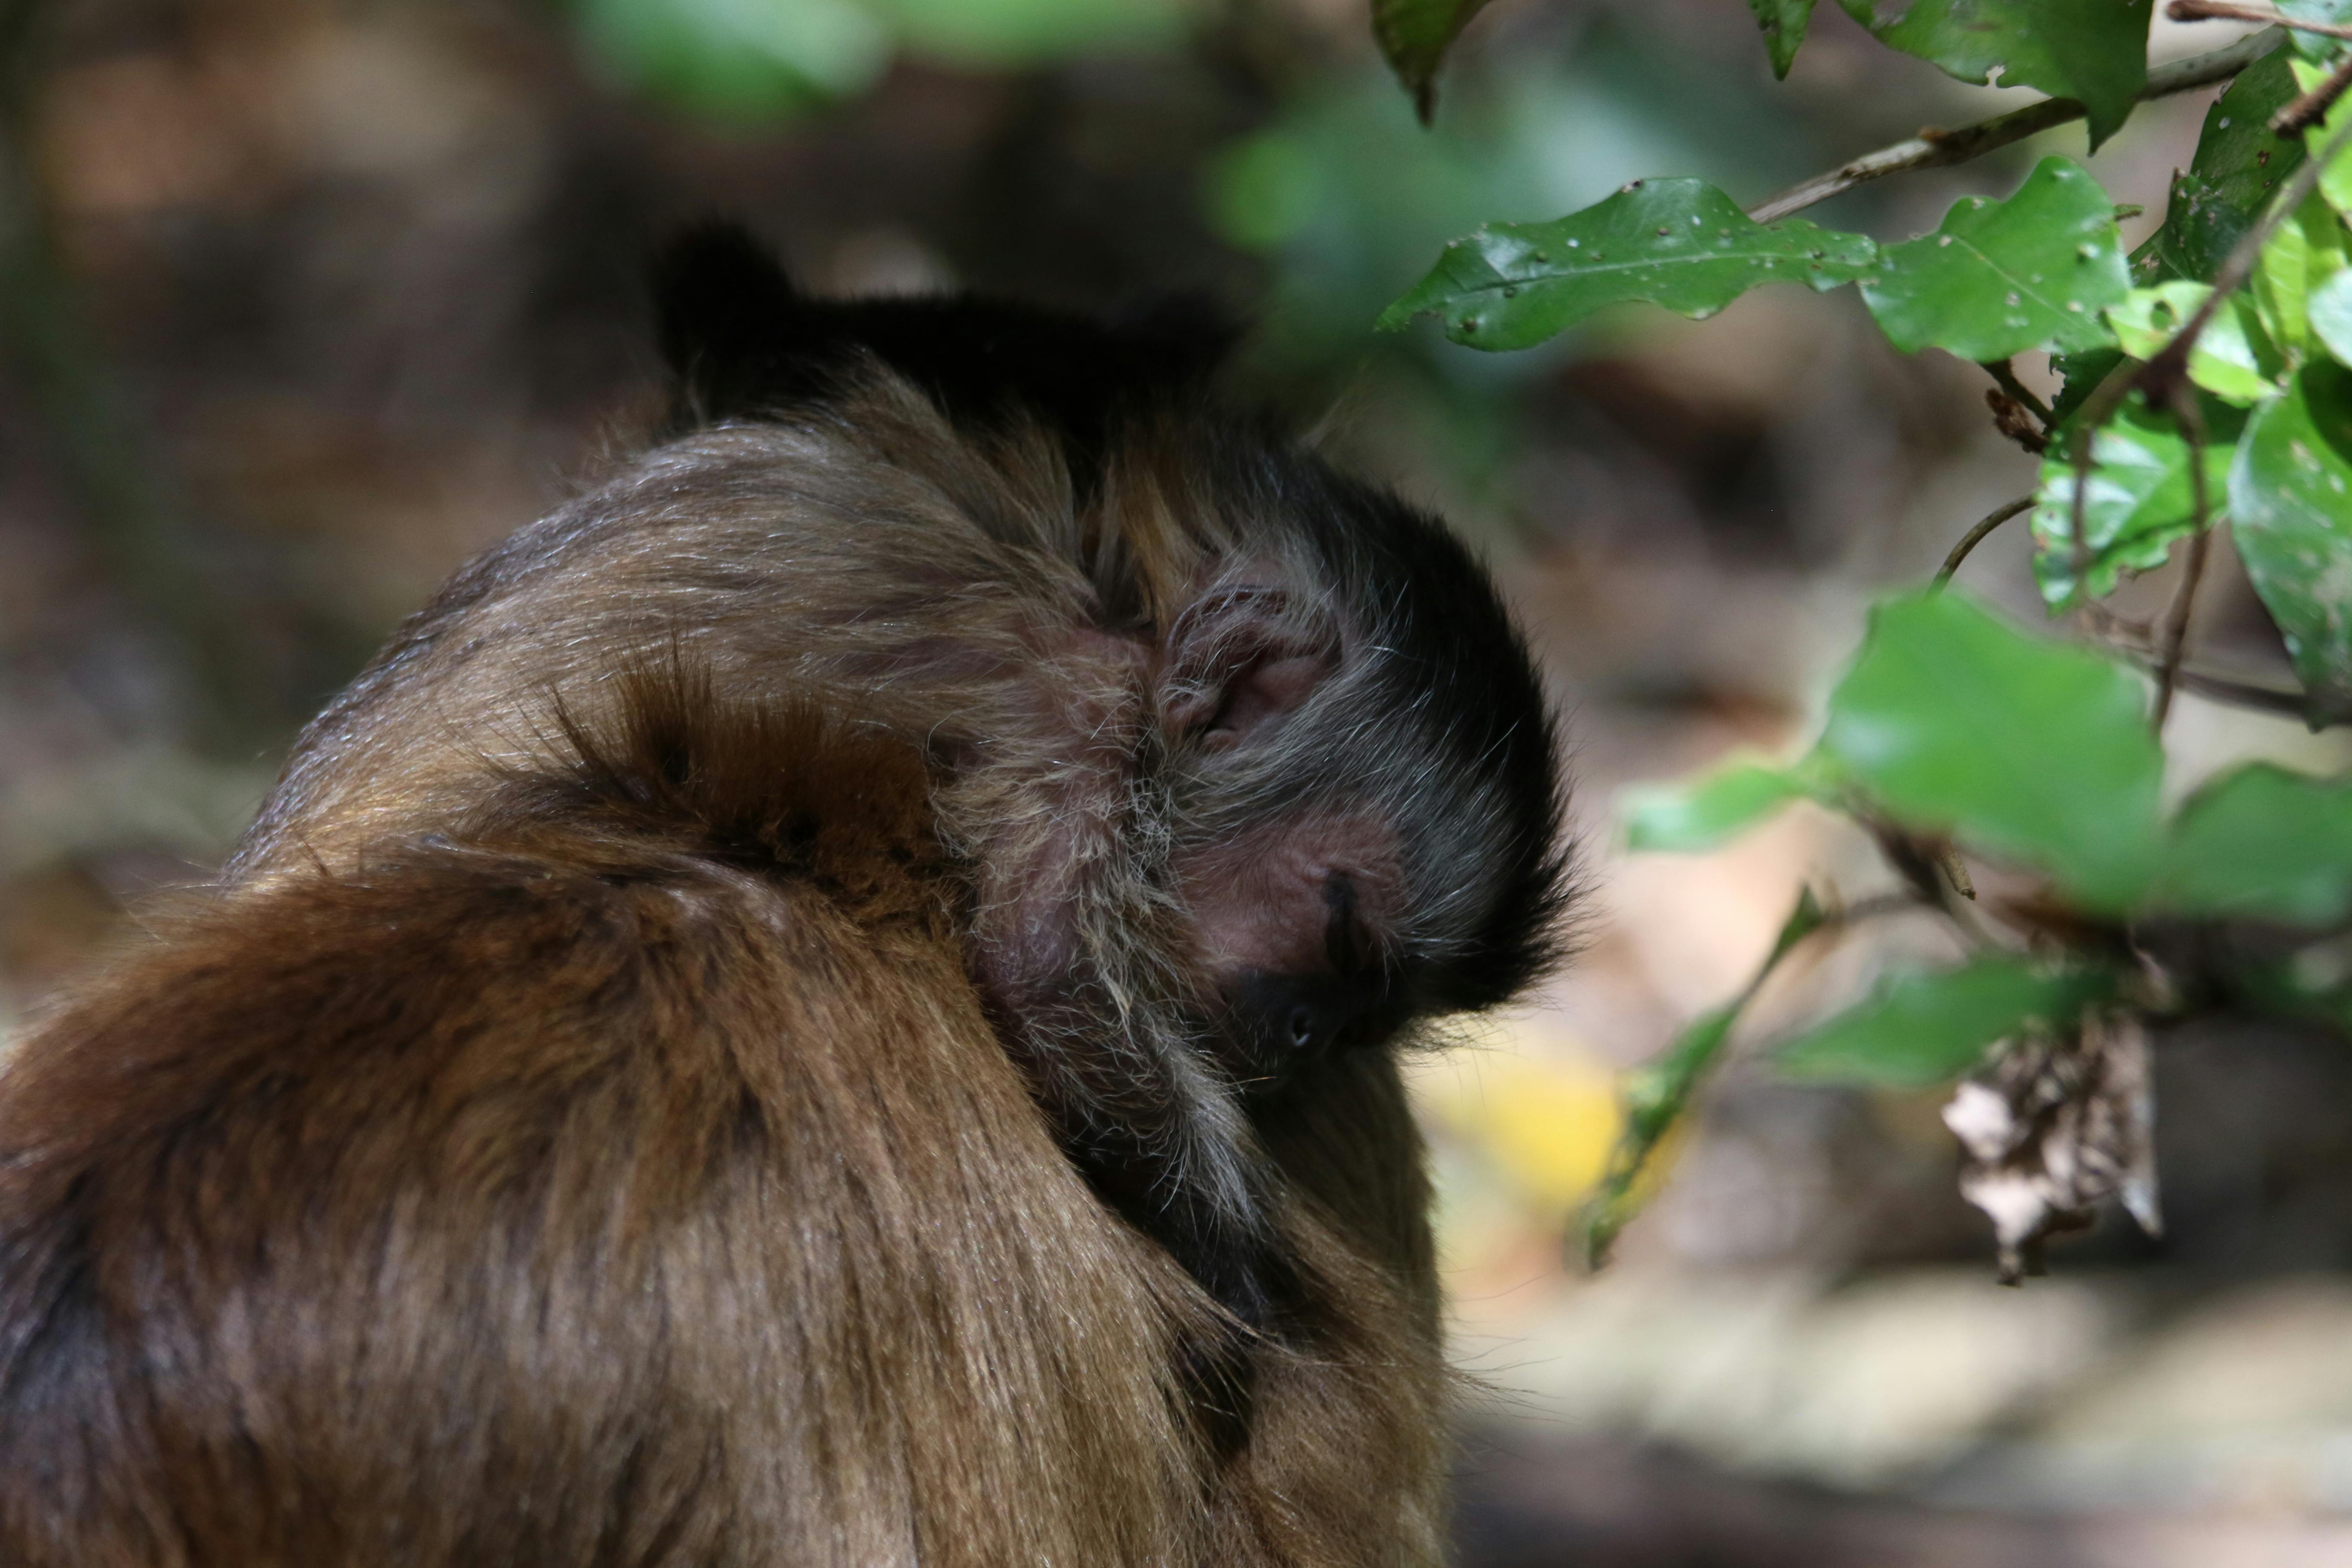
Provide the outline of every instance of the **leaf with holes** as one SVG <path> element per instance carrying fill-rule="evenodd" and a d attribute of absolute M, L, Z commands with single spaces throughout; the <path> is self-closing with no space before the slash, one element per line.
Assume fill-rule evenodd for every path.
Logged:
<path fill-rule="evenodd" d="M 2146 58 L 2152 0 L 1841 0 L 1844 9 L 1887 46 L 1925 59 L 1962 81 L 2033 86 L 2056 97 L 2076 99 L 2085 104 L 2092 151 L 2121 126 L 2147 85 Z"/>
<path fill-rule="evenodd" d="M 1905 826 L 1951 835 L 1980 851 L 2042 868 L 2088 906 L 2126 908 L 2147 881 L 2156 847 L 2161 756 L 2146 723 L 2146 684 L 2121 666 L 2082 648 L 2032 637 L 2006 626 L 1955 592 L 1931 593 L 1887 601 L 1874 611 L 1862 653 L 1832 695 L 1821 750 Z"/>
<path fill-rule="evenodd" d="M 2254 410 L 2241 438 L 2228 484 L 2234 539 L 2251 581 L 2279 626 L 2307 695 L 2314 722 L 2352 720 L 2352 370 L 2325 359 L 2305 366 L 2284 396 Z"/>
<path fill-rule="evenodd" d="M 1879 268 L 1861 283 L 1865 302 L 1889 339 L 1907 353 L 1934 345 L 1972 361 L 1990 362 L 2037 348 L 2075 353 L 2114 344 L 2101 312 L 2126 299 L 2130 287 L 2112 204 L 2094 178 L 2069 159 L 2045 158 L 2013 195 L 2002 203 L 1974 196 L 1954 205 L 1937 232 L 1883 250 Z"/>
<path fill-rule="evenodd" d="M 2298 93 L 2290 50 L 2280 47 L 2242 72 L 2209 110 L 2191 164 L 2172 184 L 2164 223 L 2150 246 L 2175 276 L 2209 282 L 2243 233 L 2254 223 L 2280 184 L 2305 160 L 2305 148 L 2296 140 L 2273 136 L 2267 122 Z"/>
<path fill-rule="evenodd" d="M 2290 369 L 2261 323 L 2253 300 L 2242 291 L 2225 300 L 2200 332 L 2190 350 L 2188 368 L 2191 381 L 2230 404 L 2244 408 L 2279 393 L 2279 379 Z M 2124 302 L 2109 309 L 2106 316 L 2124 353 L 2141 361 L 2155 358 L 2213 292 L 2208 284 L 2177 279 L 2148 289 L 2135 289 Z"/>
<path fill-rule="evenodd" d="M 1776 79 L 1785 79 L 1797 52 L 1805 37 L 1815 0 L 1748 0 L 1762 35 Z"/>
<path fill-rule="evenodd" d="M 2096 434 L 2084 503 L 2088 589 L 2094 598 L 2112 594 L 2124 574 L 2151 570 L 2164 563 L 2173 543 L 2194 531 L 2194 508 L 2189 445 L 2168 415 L 2150 410 L 2135 396 Z M 2072 456 L 2053 450 L 2042 464 L 2031 525 L 2036 547 L 2032 566 L 2044 600 L 2053 615 L 2078 604 L 2073 538 L 2075 477 Z M 2210 426 L 2205 457 L 2208 504 L 2218 519 L 2225 500 L 2232 447 Z"/>
<path fill-rule="evenodd" d="M 1440 314 L 1453 342 L 1486 350 L 1519 349 L 1541 342 L 1608 305 L 1646 300 L 1695 319 L 1709 317 L 1748 289 L 1769 282 L 1801 282 L 1822 291 L 1869 273 L 1877 249 L 1866 237 L 1826 230 L 1795 218 L 1769 226 L 1754 224 L 1724 193 L 1694 177 L 1637 181 L 1592 206 L 1549 223 L 1494 225 L 1448 245 L 1433 269 L 1379 318 L 1379 329 L 1393 331 L 1422 313 Z"/>
<path fill-rule="evenodd" d="M 1924 1088 L 1948 1081 L 1973 1067 L 1991 1045 L 2035 1023 L 2053 1031 L 2067 1029 L 2084 1008 L 2112 994 L 2116 981 L 2111 972 L 2095 969 L 2042 970 L 2017 958 L 1984 957 L 1954 970 L 1901 974 L 1882 983 L 1868 998 L 1779 1048 L 1775 1064 L 1791 1077 Z"/>
<path fill-rule="evenodd" d="M 1464 28 L 1488 0 L 1372 0 L 1373 36 L 1391 68 L 1412 97 L 1420 118 L 1426 123 L 1433 110 L 1435 76 L 1444 58 Z"/>

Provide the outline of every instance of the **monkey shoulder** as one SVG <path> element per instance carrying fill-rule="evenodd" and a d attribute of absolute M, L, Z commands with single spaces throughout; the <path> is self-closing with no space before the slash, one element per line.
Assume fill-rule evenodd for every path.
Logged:
<path fill-rule="evenodd" d="M 945 1398 L 990 1425 L 1062 1423 L 1069 1447 L 1095 1442 L 1081 1391 L 1103 1376 L 1130 1384 L 1120 1420 L 1160 1424 L 1164 1328 L 1139 1315 L 1117 1344 L 1076 1343 L 1044 1306 L 1072 1287 L 1122 1300 L 1159 1267 L 1071 1173 L 971 994 L 929 851 L 880 803 L 897 787 L 848 750 L 782 816 L 730 816 L 725 783 L 673 768 L 675 800 L 634 773 L 510 780 L 539 796 L 490 810 L 467 833 L 389 846 L 357 873 L 282 877 L 209 899 L 20 1044 L 0 1082 L 0 1559 L 36 1565 L 112 1561 L 71 1521 L 104 1488 L 151 1494 L 107 1519 L 176 1518 L 205 1561 L 370 1561 L 332 1529 L 404 1542 L 404 1562 L 607 1561 L 588 1531 L 634 1486 L 685 1489 L 623 1513 L 727 1521 L 678 1504 L 685 1491 L 776 1486 L 713 1466 L 825 1474 L 759 1520 L 754 1536 L 824 1538 L 839 1509 L 826 1489 L 946 1487 L 950 1471 L 1015 1461 L 871 1426 Z M 644 1562 L 803 1561 L 749 1535 Z M 871 1371 L 854 1407 L 822 1377 L 843 1356 Z M 493 1521 L 497 1541 L 432 1545 L 450 1518 Z M 1152 1426 L 1110 1446 L 1140 1465 L 1166 1437 Z M 1040 1479 L 1008 1468 L 984 1489 L 1016 1497 Z M 871 1542 L 861 1562 L 911 1556 L 898 1538 Z M 1021 1275 L 1010 1312 L 982 1287 Z M 119 1561 L 181 1560 L 125 1546 Z"/>

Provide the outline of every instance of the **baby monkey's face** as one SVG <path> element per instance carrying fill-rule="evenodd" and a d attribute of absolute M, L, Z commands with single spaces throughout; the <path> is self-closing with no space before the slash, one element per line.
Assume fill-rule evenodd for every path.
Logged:
<path fill-rule="evenodd" d="M 1314 807 L 1260 826 L 1228 842 L 1177 857 L 1177 890 L 1191 916 L 1199 961 L 1230 1069 L 1245 1084 L 1275 1085 L 1304 1065 L 1339 1050 L 1383 1044 L 1410 1021 L 1405 954 L 1397 937 L 1405 893 L 1395 830 L 1370 810 Z"/>

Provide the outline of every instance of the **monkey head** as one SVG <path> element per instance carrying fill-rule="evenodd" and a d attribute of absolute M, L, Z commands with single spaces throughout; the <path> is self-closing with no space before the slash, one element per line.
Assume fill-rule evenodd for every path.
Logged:
<path fill-rule="evenodd" d="M 1167 626 L 1156 692 L 1173 829 L 1169 868 L 1197 945 L 1198 973 L 1218 1000 L 1218 1038 L 1242 1082 L 1276 1087 L 1329 1053 L 1388 1042 L 1423 1016 L 1486 1007 L 1514 995 L 1546 963 L 1562 897 L 1561 801 L 1555 732 L 1534 668 L 1484 574 L 1440 523 L 1293 450 L 1267 447 L 1232 455 L 1227 505 L 1247 519 L 1280 506 L 1279 539 L 1256 539 L 1221 561 Z"/>
<path fill-rule="evenodd" d="M 1085 625 L 1063 628 L 1040 672 L 1095 662 L 1135 703 L 1059 700 L 1064 826 L 1029 842 L 1000 902 L 1017 911 L 980 968 L 1010 1013 L 1056 1016 L 1088 984 L 1071 950 L 1087 941 L 1068 822 L 1104 815 L 1127 839 L 1115 862 L 1155 883 L 1178 924 L 1175 992 L 1227 1077 L 1246 1088 L 1278 1087 L 1330 1055 L 1391 1041 L 1425 1016 L 1491 1006 L 1521 990 L 1551 954 L 1567 879 L 1557 733 L 1527 650 L 1484 571 L 1439 521 L 1336 470 L 1262 419 L 1225 412 L 1207 386 L 1232 335 L 1192 306 L 1163 304 L 1104 322 L 968 296 L 824 301 L 803 296 L 739 229 L 698 231 L 671 249 L 659 276 L 664 348 L 682 376 L 684 421 L 787 417 L 840 398 L 878 369 L 905 380 L 976 441 L 1024 427 L 1045 433 L 1070 476 L 1090 597 Z M 1110 762 L 1070 783 L 1068 762 L 1089 744 Z"/>

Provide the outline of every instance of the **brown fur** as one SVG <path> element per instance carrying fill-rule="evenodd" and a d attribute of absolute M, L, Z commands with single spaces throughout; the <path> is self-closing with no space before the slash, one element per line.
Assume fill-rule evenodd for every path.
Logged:
<path fill-rule="evenodd" d="M 1308 873 L 1389 821 L 1421 824 L 1360 856 L 1377 944 L 1444 955 L 1475 924 L 1485 796 L 1406 787 L 1376 663 L 1255 491 L 1220 485 L 1175 428 L 1133 430 L 1085 497 L 1036 431 L 962 432 L 907 386 L 880 374 L 818 414 L 675 442 L 460 574 L 312 727 L 222 883 L 26 1038 L 0 1079 L 0 1563 L 10 1568 L 425 1568 L 924 1563 L 1423 1564 L 1440 1559 L 1445 1393 L 1422 1153 L 1390 1050 L 1335 1052 L 1253 1090 L 1217 1068 L 1210 972 L 1224 947 L 1299 948 L 1254 933 Z M 1082 1155 L 1116 1131 L 1151 1181 L 1199 1192 L 1211 1240 L 1269 1262 L 1272 1296 L 1237 1296 L 1158 1243 Z M 1211 932 L 1202 882 L 1265 823 L 1323 823 Z M 1325 812 L 1295 784 L 1350 752 L 1365 784 Z M 1277 668 L 1247 704 L 1228 689 Z"/>
<path fill-rule="evenodd" d="M 961 973 L 961 885 L 930 834 L 919 758 L 801 711 L 720 709 L 689 679 L 637 675 L 615 725 L 572 718 L 573 767 L 505 778 L 454 833 L 388 843 L 356 867 L 223 891 L 48 1024 L 0 1099 L 0 1560 L 20 1568 L 224 1564 L 1348 1563 L 1426 1560 L 1433 1548 L 1432 1305 L 1397 1275 L 1426 1276 L 1410 1190 L 1386 1214 L 1344 1213 L 1301 1190 L 1285 1219 L 1337 1310 L 1271 1366 L 1265 1438 L 1223 1470 L 1199 1442 L 1172 1373 L 1176 1340 L 1216 1310 L 1169 1261 L 1106 1212 L 1058 1152 Z M 1412 1137 L 1392 1078 L 1375 1071 L 1350 1087 L 1391 1136 Z M 1325 1200 L 1360 1209 L 1381 1183 L 1339 1171 Z M 1303 1125 L 1286 1136 L 1313 1163 L 1337 1131 Z M 1406 1440 L 1357 1451 L 1368 1420 Z"/>

